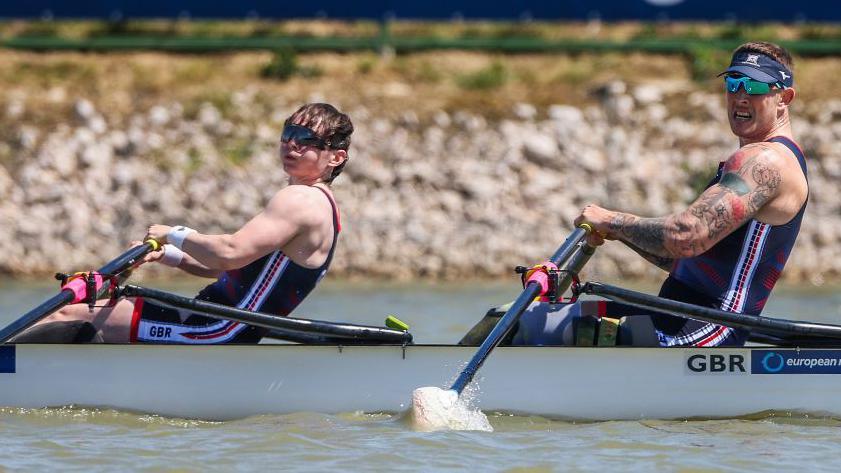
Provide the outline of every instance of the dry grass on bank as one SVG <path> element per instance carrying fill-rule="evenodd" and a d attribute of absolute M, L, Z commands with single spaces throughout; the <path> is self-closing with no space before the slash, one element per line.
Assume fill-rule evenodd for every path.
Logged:
<path fill-rule="evenodd" d="M 315 98 L 336 102 L 348 107 L 363 105 L 387 115 L 410 110 L 422 117 L 438 111 L 469 110 L 491 118 L 510 114 L 513 104 L 524 101 L 540 108 L 553 104 L 579 105 L 592 101 L 592 90 L 609 80 L 618 79 L 630 84 L 661 82 L 690 91 L 699 89 L 716 90 L 719 81 L 692 82 L 689 60 L 680 56 L 611 53 L 570 55 L 564 54 L 499 55 L 469 52 L 429 52 L 388 58 L 370 53 L 340 54 L 322 53 L 297 56 L 297 62 L 308 74 L 293 74 L 287 81 L 262 77 L 261 72 L 272 59 L 272 53 L 244 53 L 193 55 L 154 53 L 35 53 L 0 51 L 0 97 L 5 101 L 22 98 L 33 106 L 26 110 L 47 120 L 63 105 L 82 96 L 105 106 L 106 113 L 115 120 L 156 104 L 176 100 L 186 104 L 209 101 L 222 105 L 230 94 L 245 87 L 253 87 L 268 100 L 278 98 L 286 102 L 301 102 Z M 841 58 L 804 58 L 797 60 L 796 68 L 798 88 L 801 98 L 808 101 L 841 96 L 841 86 L 825 79 L 841 74 Z"/>
<path fill-rule="evenodd" d="M 647 80 L 688 81 L 687 65 L 681 58 L 658 56 L 606 54 L 602 55 L 529 55 L 507 56 L 462 52 L 436 52 L 386 58 L 373 54 L 310 54 L 297 56 L 298 64 L 311 70 L 309 75 L 295 75 L 284 81 L 261 77 L 261 71 L 272 59 L 272 53 L 247 53 L 200 55 L 178 55 L 158 53 L 123 53 L 101 54 L 71 53 L 33 53 L 0 51 L 0 98 L 1 102 L 25 101 L 27 121 L 45 126 L 56 125 L 66 119 L 74 101 L 84 97 L 97 104 L 112 123 L 120 123 L 132 114 L 158 104 L 179 101 L 189 110 L 208 100 L 224 111 L 232 93 L 248 87 L 256 90 L 261 102 L 297 103 L 319 99 L 337 103 L 347 108 L 364 106 L 380 115 L 393 116 L 411 111 L 423 119 L 438 111 L 466 110 L 491 118 L 510 115 L 514 103 L 527 102 L 541 108 L 553 104 L 582 104 L 591 100 L 590 93 L 595 85 L 613 79 L 622 79 L 632 84 Z"/>

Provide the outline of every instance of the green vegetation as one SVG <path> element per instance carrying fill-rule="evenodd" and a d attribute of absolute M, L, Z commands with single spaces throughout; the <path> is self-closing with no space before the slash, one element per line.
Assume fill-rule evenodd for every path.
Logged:
<path fill-rule="evenodd" d="M 223 154 L 228 161 L 230 163 L 235 166 L 241 166 L 253 155 L 253 144 L 251 140 L 247 139 L 235 139 L 235 140 L 223 147 Z"/>
<path fill-rule="evenodd" d="M 722 65 L 729 64 L 731 52 L 707 47 L 698 47 L 693 49 L 690 54 L 692 79 L 702 82 L 714 78 L 722 69 Z"/>
<path fill-rule="evenodd" d="M 841 25 L 808 23 L 798 24 L 746 24 L 735 22 L 707 23 L 604 23 L 598 22 L 466 21 L 438 22 L 404 21 L 377 22 L 367 21 L 273 21 L 261 20 L 239 21 L 195 21 L 177 19 L 137 21 L 0 21 L 0 46 L 24 49 L 80 49 L 91 50 L 146 49 L 189 51 L 213 51 L 250 49 L 275 50 L 282 45 L 299 51 L 372 51 L 393 50 L 399 53 L 437 49 L 453 49 L 516 52 L 567 52 L 638 51 L 688 54 L 700 47 L 729 50 L 747 38 L 782 42 L 796 53 L 818 55 L 841 54 Z"/>
<path fill-rule="evenodd" d="M 357 62 L 356 67 L 356 72 L 362 75 L 366 75 L 371 73 L 374 69 L 378 60 L 374 56 L 366 55 Z"/>
<path fill-rule="evenodd" d="M 700 195 L 706 188 L 712 179 L 716 174 L 716 165 L 711 165 L 706 169 L 699 170 L 697 169 L 691 169 L 685 164 L 681 164 L 681 167 L 687 175 L 687 182 L 692 190 L 692 195 Z"/>
<path fill-rule="evenodd" d="M 322 75 L 322 70 L 316 66 L 303 66 L 299 64 L 297 54 L 292 48 L 282 48 L 276 50 L 272 59 L 261 71 L 261 75 L 266 78 L 270 78 L 285 81 L 295 76 L 308 77 L 318 77 Z"/>
<path fill-rule="evenodd" d="M 507 82 L 509 74 L 504 64 L 499 61 L 495 61 L 490 65 L 473 73 L 462 75 L 457 78 L 457 82 L 461 88 L 471 90 L 487 90 L 499 88 Z"/>

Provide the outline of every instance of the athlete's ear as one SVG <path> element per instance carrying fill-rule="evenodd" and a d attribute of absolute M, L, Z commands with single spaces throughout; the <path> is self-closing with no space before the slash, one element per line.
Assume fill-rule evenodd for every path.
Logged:
<path fill-rule="evenodd" d="M 790 105 L 796 97 L 796 92 L 794 88 L 787 88 L 782 91 L 781 96 L 781 100 L 780 104 L 786 106 Z"/>
<path fill-rule="evenodd" d="M 328 164 L 329 166 L 334 167 L 338 166 L 347 160 L 348 156 L 347 151 L 339 149 L 341 150 L 334 150 Z"/>

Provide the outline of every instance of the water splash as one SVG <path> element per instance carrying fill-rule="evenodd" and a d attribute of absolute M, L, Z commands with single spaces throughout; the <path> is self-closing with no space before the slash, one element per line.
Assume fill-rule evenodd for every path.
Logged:
<path fill-rule="evenodd" d="M 415 390 L 412 395 L 411 423 L 414 429 L 420 431 L 459 430 L 471 430 L 492 432 L 493 429 L 486 415 L 479 410 L 471 407 L 467 399 L 460 397 L 456 391 L 443 389 L 435 387 L 423 387 Z"/>

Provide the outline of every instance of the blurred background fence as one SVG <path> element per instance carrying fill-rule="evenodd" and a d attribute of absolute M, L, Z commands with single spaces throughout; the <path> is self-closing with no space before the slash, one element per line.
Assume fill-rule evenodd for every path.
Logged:
<path fill-rule="evenodd" d="M 22 18 L 92 18 L 115 19 L 138 18 L 242 18 L 297 19 L 301 18 L 340 19 L 381 19 L 385 18 L 428 19 L 559 20 L 589 20 L 598 19 L 610 21 L 635 20 L 666 20 L 754 21 L 841 21 L 841 12 L 835 2 L 815 0 L 766 0 L 760 3 L 723 0 L 508 0 L 490 2 L 479 0 L 458 0 L 445 2 L 395 1 L 370 0 L 357 2 L 342 0 L 325 0 L 302 2 L 282 2 L 267 0 L 219 1 L 183 0 L 179 1 L 161 0 L 82 0 L 73 2 L 50 0 L 29 0 L 25 2 L 8 2 L 0 7 L 0 16 Z"/>
<path fill-rule="evenodd" d="M 508 52 L 574 52 L 625 51 L 691 54 L 703 49 L 731 49 L 746 38 L 775 40 L 801 55 L 836 54 L 841 48 L 841 32 L 828 25 L 841 20 L 841 7 L 833 2 L 768 0 L 760 4 L 725 0 L 592 0 L 487 2 L 468 0 L 441 3 L 425 2 L 346 1 L 284 2 L 260 1 L 227 2 L 109 0 L 68 2 L 37 0 L 25 2 L 6 2 L 0 6 L 0 44 L 8 48 L 39 50 L 156 50 L 198 52 L 292 48 L 298 51 L 384 51 L 407 52 L 437 49 L 474 50 Z M 607 37 L 600 34 L 599 23 L 604 22 L 639 22 L 642 26 L 620 36 Z M 333 22 L 333 28 L 314 29 L 291 28 L 283 22 L 303 19 Z M 557 21 L 586 23 L 587 29 L 571 30 L 557 27 Z"/>

